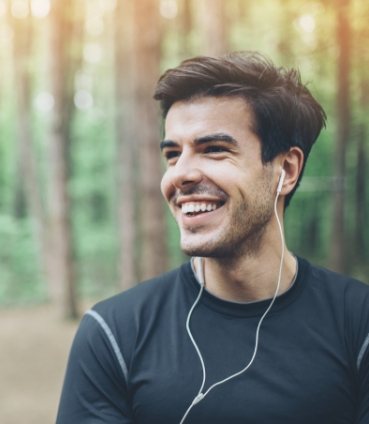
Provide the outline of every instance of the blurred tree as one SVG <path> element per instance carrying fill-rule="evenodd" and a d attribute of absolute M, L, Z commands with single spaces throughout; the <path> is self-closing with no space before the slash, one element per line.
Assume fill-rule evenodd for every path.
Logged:
<path fill-rule="evenodd" d="M 131 83 L 133 77 L 131 60 L 133 44 L 132 37 L 132 2 L 125 0 L 121 0 L 116 5 L 114 26 L 115 30 L 115 96 L 117 152 L 118 194 L 118 215 L 120 231 L 120 249 L 118 263 L 118 270 L 120 286 L 123 290 L 133 286 L 138 280 L 135 263 L 135 257 L 137 233 L 137 224 L 135 208 L 135 194 L 137 190 L 135 167 L 137 163 L 137 150 L 134 124 L 133 103 L 134 94 Z"/>
<path fill-rule="evenodd" d="M 180 33 L 181 41 L 180 46 L 180 50 L 179 54 L 182 59 L 187 58 L 191 55 L 191 47 L 190 36 L 192 31 L 193 23 L 193 10 L 191 0 L 180 0 L 179 3 L 179 17 L 178 17 Z"/>
<path fill-rule="evenodd" d="M 71 122 L 74 109 L 73 104 L 73 80 L 75 69 L 71 54 L 80 51 L 71 49 L 75 46 L 74 41 L 77 7 L 81 7 L 81 2 L 75 2 L 71 0 L 54 0 L 51 5 L 51 34 L 50 38 L 51 80 L 51 89 L 54 101 L 49 138 L 49 227 L 50 236 L 49 261 L 51 265 L 51 292 L 52 298 L 61 308 L 63 315 L 67 318 L 76 318 L 78 314 L 73 258 L 73 240 L 71 226 L 71 202 L 68 187 L 69 178 L 71 166 L 69 154 Z"/>
<path fill-rule="evenodd" d="M 228 10 L 229 2 L 222 0 L 203 0 L 196 3 L 197 20 L 197 24 L 201 42 L 201 54 L 212 56 L 222 55 L 229 51 L 229 30 L 230 24 L 228 21 Z"/>
<path fill-rule="evenodd" d="M 25 206 L 27 205 L 34 224 L 36 242 L 38 246 L 40 266 L 44 274 L 46 282 L 48 278 L 48 272 L 47 253 L 48 249 L 45 212 L 42 197 L 37 165 L 37 161 L 32 129 L 32 93 L 33 71 L 32 65 L 33 53 L 33 22 L 31 14 L 31 2 L 27 0 L 26 4 L 27 10 L 26 16 L 22 17 L 13 16 L 12 12 L 8 14 L 13 30 L 14 77 L 17 108 L 17 137 L 18 147 L 17 151 L 18 157 L 15 190 L 15 216 L 22 217 L 26 216 Z M 8 12 L 11 6 L 8 1 Z"/>
<path fill-rule="evenodd" d="M 165 271 L 167 264 L 166 227 L 165 222 L 164 205 L 160 190 L 160 183 L 162 172 L 159 151 L 159 130 L 158 125 L 159 117 L 157 105 L 152 98 L 155 85 L 160 73 L 161 41 L 161 22 L 159 14 L 159 0 L 142 0 L 134 2 L 133 21 L 133 70 L 132 87 L 134 95 L 133 112 L 135 119 L 135 138 L 139 151 L 140 180 L 139 189 L 136 193 L 139 199 L 140 234 L 141 238 L 140 243 L 139 268 L 140 278 L 146 279 Z"/>
<path fill-rule="evenodd" d="M 362 230 L 366 227 L 366 221 L 369 210 L 366 189 L 366 185 L 368 181 L 368 164 L 369 166 L 367 145 L 368 135 L 367 126 L 365 122 L 360 122 L 357 129 L 357 146 L 356 161 L 355 208 L 355 228 L 354 243 L 355 249 L 354 253 L 357 258 L 354 258 L 356 262 L 364 261 L 365 262 L 367 254 L 365 241 L 367 236 L 366 232 Z M 369 96 L 368 83 L 366 82 L 365 86 L 362 86 L 363 92 L 361 103 L 362 109 L 368 111 L 368 98 Z"/>
<path fill-rule="evenodd" d="M 354 45 L 355 61 L 358 77 L 358 110 L 356 112 L 355 127 L 356 143 L 355 190 L 354 215 L 355 219 L 354 234 L 354 259 L 356 264 L 365 263 L 367 256 L 366 240 L 369 240 L 368 232 L 364 230 L 366 227 L 366 219 L 369 213 L 369 194 L 367 189 L 367 185 L 369 178 L 368 168 L 369 164 L 369 145 L 368 141 L 369 135 L 367 117 L 369 110 L 369 74 L 367 66 L 360 66 L 369 62 L 369 51 L 368 44 L 364 41 L 369 38 L 369 31 L 367 23 L 367 18 L 369 15 L 369 8 L 368 4 L 362 4 L 360 10 L 361 15 L 359 20 L 360 24 L 354 39 L 355 43 Z"/>
<path fill-rule="evenodd" d="M 18 116 L 17 125 L 17 140 L 18 146 L 17 153 L 18 157 L 15 189 L 14 210 L 15 217 L 24 217 L 26 214 L 26 197 L 32 202 L 33 196 L 27 196 L 27 192 L 31 195 L 32 189 L 29 184 L 30 192 L 25 185 L 30 182 L 30 176 L 33 181 L 34 173 L 32 143 L 33 145 L 31 126 L 31 86 L 32 80 L 31 69 L 32 47 L 32 21 L 29 10 L 28 15 L 24 18 L 18 18 L 9 13 L 13 35 L 14 80 L 14 86 L 16 94 L 17 112 Z M 29 9 L 29 3 L 27 3 L 28 9 Z M 31 202 L 30 207 L 33 207 Z"/>
<path fill-rule="evenodd" d="M 337 95 L 336 99 L 337 121 L 337 126 L 335 150 L 335 189 L 333 193 L 333 223 L 331 239 L 331 249 L 330 264 L 333 269 L 340 272 L 345 272 L 347 269 L 347 240 L 345 216 L 345 202 L 346 160 L 349 137 L 350 125 L 350 81 L 351 59 L 351 15 L 350 0 L 337 0 L 335 6 L 337 15 L 336 36 L 338 52 L 337 71 Z"/>
<path fill-rule="evenodd" d="M 282 12 L 280 15 L 280 25 L 279 27 L 280 35 L 278 38 L 278 48 L 282 62 L 285 66 L 293 63 L 294 53 L 294 47 L 293 43 L 294 37 L 293 24 L 295 17 L 292 8 L 294 3 L 289 0 L 279 0 L 280 6 Z"/>
<path fill-rule="evenodd" d="M 242 21 L 246 19 L 249 13 L 249 11 L 250 5 L 248 1 L 242 0 L 234 0 L 233 2 L 235 5 L 235 9 L 237 12 L 234 16 L 233 20 L 236 21 L 239 19 Z"/>
<path fill-rule="evenodd" d="M 30 13 L 30 4 L 28 0 L 25 4 L 28 14 L 24 17 L 20 17 L 13 16 L 10 1 L 8 0 L 7 5 L 7 10 L 13 35 L 14 84 L 16 95 L 16 105 L 19 118 L 16 123 L 17 129 L 17 154 L 18 156 L 16 165 L 17 169 L 14 194 L 14 216 L 18 218 L 22 218 L 26 216 L 27 201 L 26 196 L 31 202 L 33 198 L 26 195 L 28 191 L 26 185 L 31 181 L 28 179 L 32 173 L 31 160 L 32 156 L 30 155 L 32 142 L 30 109 L 31 91 L 31 82 L 32 78 L 31 71 L 32 41 L 32 21 Z"/>

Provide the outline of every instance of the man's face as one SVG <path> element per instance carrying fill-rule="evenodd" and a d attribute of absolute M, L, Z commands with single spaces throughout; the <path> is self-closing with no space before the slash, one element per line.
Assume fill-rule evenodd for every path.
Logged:
<path fill-rule="evenodd" d="M 167 164 L 167 169 L 162 179 L 161 189 L 179 226 L 181 235 L 181 247 L 187 255 L 210 257 L 230 257 L 256 253 L 261 246 L 273 213 L 275 190 L 273 186 L 273 164 L 263 165 L 261 159 L 261 142 L 252 131 L 252 114 L 245 101 L 237 97 L 203 97 L 192 101 L 177 101 L 169 110 L 165 125 L 165 140 L 161 143 L 162 152 Z"/>

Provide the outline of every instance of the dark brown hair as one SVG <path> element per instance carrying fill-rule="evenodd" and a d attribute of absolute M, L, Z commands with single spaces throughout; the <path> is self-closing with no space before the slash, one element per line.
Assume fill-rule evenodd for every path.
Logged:
<path fill-rule="evenodd" d="M 187 100 L 205 96 L 223 97 L 228 96 L 243 97 L 253 112 L 254 120 L 252 129 L 262 142 L 262 162 L 266 163 L 272 160 L 279 154 L 287 151 L 293 146 L 298 146 L 304 153 L 304 167 L 311 148 L 325 123 L 326 117 L 324 110 L 301 81 L 299 72 L 294 69 L 278 68 L 269 60 L 257 52 L 235 52 L 218 58 L 201 56 L 183 61 L 178 67 L 168 70 L 160 77 L 155 91 L 154 98 L 159 99 L 164 119 L 174 102 Z M 286 198 L 287 206 L 298 184 Z"/>

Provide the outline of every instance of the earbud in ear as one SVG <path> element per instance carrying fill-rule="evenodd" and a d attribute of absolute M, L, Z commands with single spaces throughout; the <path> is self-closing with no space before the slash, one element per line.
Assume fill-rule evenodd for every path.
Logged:
<path fill-rule="evenodd" d="M 284 169 L 282 168 L 278 183 L 277 190 L 278 195 L 281 192 L 283 184 L 285 177 L 286 174 Z"/>

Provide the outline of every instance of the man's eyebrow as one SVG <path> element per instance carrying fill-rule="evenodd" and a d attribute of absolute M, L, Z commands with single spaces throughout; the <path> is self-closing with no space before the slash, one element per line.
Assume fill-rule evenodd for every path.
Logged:
<path fill-rule="evenodd" d="M 228 143 L 234 146 L 238 146 L 239 143 L 238 143 L 236 139 L 229 135 L 224 133 L 213 133 L 215 134 L 211 134 L 199 137 L 194 140 L 195 145 L 199 145 L 217 141 L 224 142 Z"/>
<path fill-rule="evenodd" d="M 165 148 L 169 148 L 178 147 L 179 145 L 179 144 L 171 140 L 164 140 L 160 142 L 160 149 L 161 151 L 165 149 Z"/>

